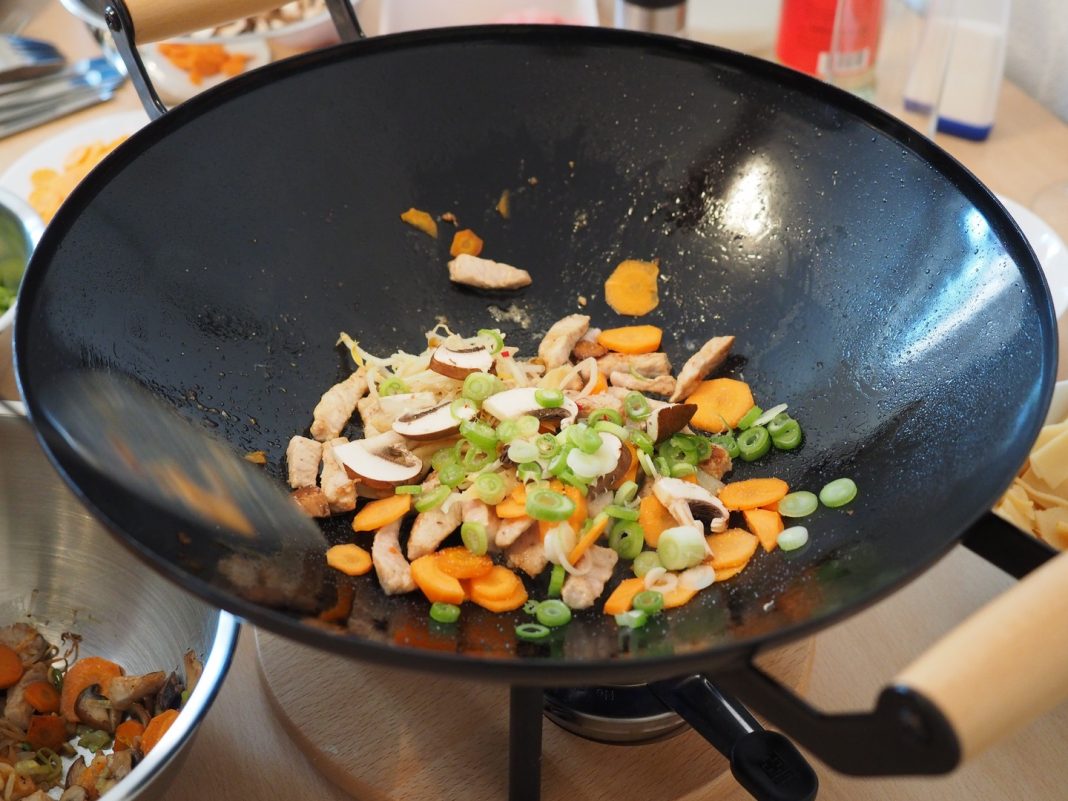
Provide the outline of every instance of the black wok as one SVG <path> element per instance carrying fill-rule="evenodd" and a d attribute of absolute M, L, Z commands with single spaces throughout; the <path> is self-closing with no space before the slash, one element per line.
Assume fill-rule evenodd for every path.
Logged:
<path fill-rule="evenodd" d="M 812 716 L 746 667 L 756 650 L 813 632 L 865 607 L 919 574 L 972 530 L 982 548 L 1024 571 L 1049 555 L 985 514 L 1023 461 L 1044 417 L 1055 375 L 1054 315 L 1041 271 L 1024 238 L 991 193 L 953 159 L 908 127 L 860 100 L 770 63 L 685 41 L 598 30 L 515 27 L 417 33 L 345 45 L 258 70 L 186 102 L 129 139 L 76 190 L 44 235 L 23 283 L 15 334 L 17 373 L 30 413 L 56 466 L 121 539 L 158 569 L 213 603 L 290 637 L 363 659 L 539 686 L 651 680 L 698 670 L 715 671 L 758 706 L 814 733 Z M 335 339 L 345 329 L 372 352 L 417 348 L 439 314 L 460 332 L 490 325 L 490 307 L 522 306 L 532 325 L 501 324 L 511 344 L 530 354 L 546 327 L 585 297 L 596 325 L 626 324 L 603 301 L 602 282 L 624 258 L 661 259 L 661 305 L 644 320 L 665 328 L 665 348 L 677 364 L 712 334 L 738 337 L 725 373 L 746 378 L 761 403 L 787 402 L 806 430 L 803 448 L 735 469 L 735 478 L 773 474 L 812 491 L 840 475 L 855 478 L 861 494 L 848 510 L 820 510 L 807 521 L 812 542 L 800 552 L 761 554 L 742 574 L 629 638 L 600 612 L 583 613 L 547 645 L 517 644 L 511 632 L 519 617 L 466 609 L 455 631 L 430 627 L 421 597 L 385 598 L 372 578 L 354 582 L 355 609 L 347 632 L 318 618 L 337 601 L 337 577 L 323 566 L 322 548 L 352 536 L 345 518 L 326 523 L 322 547 L 283 562 L 184 532 L 181 525 L 94 471 L 58 435 L 44 389 L 55 376 L 84 366 L 129 375 L 240 451 L 266 450 L 271 474 L 281 478 L 286 440 L 306 429 L 320 392 L 353 368 Z M 450 285 L 444 268 L 449 234 L 434 242 L 397 219 L 408 206 L 454 214 L 485 238 L 487 256 L 528 268 L 535 284 L 516 294 L 484 294 Z M 945 770 L 967 749 L 920 693 L 895 695 L 946 754 L 937 765 L 912 746 L 911 762 L 850 753 L 855 770 Z M 512 191 L 513 214 L 505 221 L 492 208 L 503 188 Z M 884 706 L 863 721 L 897 726 Z"/>

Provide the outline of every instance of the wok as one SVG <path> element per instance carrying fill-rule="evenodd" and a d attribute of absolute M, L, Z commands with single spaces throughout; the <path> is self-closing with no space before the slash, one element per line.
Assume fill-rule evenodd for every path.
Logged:
<path fill-rule="evenodd" d="M 1056 615 L 1068 602 L 1055 588 L 1068 563 L 1056 560 L 988 611 L 1013 620 L 993 637 L 982 620 L 914 665 L 869 713 L 821 716 L 750 665 L 759 649 L 813 632 L 860 610 L 919 574 L 962 539 L 1021 576 L 1052 553 L 986 513 L 1024 460 L 1041 424 L 1055 378 L 1055 323 L 1047 287 L 1027 242 L 990 192 L 945 152 L 892 117 L 845 93 L 767 62 L 686 41 L 603 30 L 519 26 L 420 32 L 348 44 L 268 66 L 205 93 L 155 120 L 113 153 L 72 195 L 45 234 L 24 280 L 14 337 L 18 380 L 43 442 L 57 468 L 121 540 L 165 574 L 210 602 L 287 636 L 361 659 L 531 686 L 559 686 L 646 681 L 706 670 L 839 769 L 867 773 L 944 771 L 1041 707 L 1068 695 L 1066 653 Z M 629 638 L 600 612 L 582 613 L 546 646 L 517 644 L 510 631 L 518 619 L 467 608 L 454 632 L 429 627 L 422 598 L 383 596 L 372 579 L 353 581 L 354 611 L 345 628 L 323 620 L 345 580 L 325 569 L 322 550 L 352 536 L 345 519 L 326 522 L 320 546 L 286 559 L 184 530 L 183 525 L 95 469 L 63 440 L 47 399 L 49 382 L 69 371 L 90 367 L 130 376 L 241 452 L 263 450 L 281 482 L 286 441 L 306 429 L 319 394 L 353 368 L 336 335 L 346 329 L 373 353 L 418 347 L 439 314 L 460 332 L 488 326 L 491 308 L 523 307 L 532 324 L 501 323 L 510 344 L 529 354 L 550 322 L 576 309 L 581 294 L 596 325 L 626 324 L 603 303 L 602 282 L 623 258 L 661 259 L 661 305 L 643 321 L 665 328 L 665 348 L 677 364 L 712 334 L 737 336 L 727 374 L 745 377 L 764 405 L 785 400 L 806 431 L 803 448 L 735 469 L 735 478 L 773 474 L 807 490 L 843 475 L 855 478 L 861 494 L 848 510 L 820 510 L 807 521 L 812 541 L 799 552 L 762 554 L 740 575 Z M 449 284 L 444 266 L 448 236 L 435 241 L 401 224 L 397 215 L 411 206 L 456 214 L 486 240 L 488 256 L 529 269 L 535 283 L 518 294 L 472 292 Z M 129 58 L 134 28 L 124 7 L 108 16 Z M 987 691 L 1007 653 L 1020 679 L 1011 689 Z M 513 214 L 506 221 L 492 210 L 503 188 L 512 190 Z M 144 40 L 172 32 L 153 18 L 138 30 Z"/>

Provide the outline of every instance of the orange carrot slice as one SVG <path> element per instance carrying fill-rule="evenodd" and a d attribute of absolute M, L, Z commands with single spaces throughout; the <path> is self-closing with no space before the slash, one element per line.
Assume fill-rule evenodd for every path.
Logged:
<path fill-rule="evenodd" d="M 495 511 L 498 517 L 504 519 L 511 519 L 526 516 L 526 489 L 524 484 L 520 483 L 515 486 L 507 498 L 495 507 Z"/>
<path fill-rule="evenodd" d="M 142 752 L 146 755 L 155 747 L 173 724 L 179 714 L 178 710 L 168 709 L 152 718 L 146 728 L 141 739 Z"/>
<path fill-rule="evenodd" d="M 581 558 L 592 545 L 597 541 L 607 528 L 609 522 L 611 518 L 608 515 L 602 514 L 595 519 L 585 534 L 582 535 L 568 556 L 568 560 L 572 565 L 576 565 Z"/>
<path fill-rule="evenodd" d="M 454 257 L 464 254 L 468 254 L 473 256 L 477 256 L 482 252 L 484 241 L 479 237 L 470 229 L 463 229 L 455 233 L 450 248 L 450 254 Z"/>
<path fill-rule="evenodd" d="M 370 554 L 364 549 L 354 544 L 339 544 L 328 549 L 326 553 L 327 565 L 349 576 L 359 576 L 368 573 L 372 568 L 372 559 Z"/>
<path fill-rule="evenodd" d="M 493 568 L 494 564 L 490 556 L 474 554 L 465 547 L 461 546 L 447 548 L 437 552 L 438 567 L 446 574 L 458 579 L 470 579 L 485 575 Z"/>
<path fill-rule="evenodd" d="M 741 572 L 745 568 L 746 564 L 744 564 L 734 567 L 715 570 L 715 579 L 717 583 L 728 580 Z"/>
<path fill-rule="evenodd" d="M 68 738 L 65 721 L 60 715 L 32 715 L 27 732 L 26 740 L 35 751 L 44 747 L 58 752 Z"/>
<path fill-rule="evenodd" d="M 68 722 L 81 723 L 75 711 L 75 705 L 78 697 L 83 690 L 94 684 L 106 687 L 110 679 L 124 675 L 123 669 L 115 663 L 99 657 L 92 656 L 79 659 L 66 671 L 61 693 L 61 712 Z"/>
<path fill-rule="evenodd" d="M 729 378 L 718 378 L 701 382 L 697 389 L 686 399 L 687 403 L 695 404 L 699 407 L 690 422 L 693 427 L 718 434 L 729 428 L 734 428 L 754 404 L 752 392 L 747 383 Z"/>
<path fill-rule="evenodd" d="M 353 532 L 374 531 L 400 519 L 410 511 L 412 495 L 398 494 L 381 499 L 369 502 L 354 516 L 352 523 Z"/>
<path fill-rule="evenodd" d="M 501 613 L 514 610 L 523 606 L 528 601 L 528 594 L 520 582 L 519 588 L 514 593 L 503 599 L 498 599 L 486 598 L 473 594 L 471 600 L 478 605 L 492 612 Z"/>
<path fill-rule="evenodd" d="M 436 222 L 431 215 L 424 211 L 413 208 L 409 208 L 408 210 L 400 215 L 403 221 L 436 239 L 438 234 Z"/>
<path fill-rule="evenodd" d="M 773 551 L 777 544 L 778 534 L 784 530 L 784 525 L 781 515 L 777 512 L 762 508 L 744 510 L 743 514 L 746 524 L 751 532 L 758 537 L 763 548 L 767 552 Z"/>
<path fill-rule="evenodd" d="M 639 508 L 639 523 L 644 531 L 646 544 L 653 548 L 657 547 L 661 533 L 668 528 L 675 527 L 677 523 L 660 501 L 651 493 L 642 499 Z"/>
<path fill-rule="evenodd" d="M 728 483 L 718 493 L 719 500 L 730 510 L 737 511 L 755 509 L 776 503 L 788 493 L 789 488 L 786 482 L 777 478 L 758 478 Z"/>
<path fill-rule="evenodd" d="M 644 579 L 640 578 L 624 579 L 605 601 L 603 613 L 611 615 L 620 614 L 629 610 L 636 595 L 644 590 L 645 586 Z"/>
<path fill-rule="evenodd" d="M 49 681 L 37 681 L 23 687 L 23 697 L 38 714 L 57 714 L 60 710 L 60 694 Z"/>
<path fill-rule="evenodd" d="M 597 342 L 608 350 L 628 354 L 643 354 L 657 351 L 660 347 L 663 333 L 660 328 L 650 325 L 637 325 L 603 330 L 597 337 Z"/>
<path fill-rule="evenodd" d="M 436 554 L 428 554 L 415 560 L 411 564 L 411 572 L 413 581 L 429 601 L 455 604 L 460 605 L 465 599 L 465 590 L 458 579 L 444 572 L 441 568 Z"/>
<path fill-rule="evenodd" d="M 6 645 L 0 644 L 0 689 L 5 689 L 13 686 L 18 683 L 24 673 L 24 669 L 19 655 L 10 647 Z"/>
<path fill-rule="evenodd" d="M 143 735 L 145 728 L 139 721 L 131 719 L 122 723 L 116 728 L 114 740 L 114 750 L 118 751 L 130 749 L 136 747 L 138 739 Z"/>
<path fill-rule="evenodd" d="M 627 260 L 620 263 L 605 282 L 605 299 L 609 306 L 621 315 L 640 316 L 648 313 L 655 309 L 659 302 L 657 281 L 659 272 L 658 261 L 646 262 L 638 260 Z"/>
<path fill-rule="evenodd" d="M 509 598 L 516 593 L 518 589 L 523 587 L 522 582 L 517 575 L 507 568 L 499 565 L 495 565 L 486 574 L 471 579 L 469 584 L 472 600 L 481 605 L 481 600 L 501 600 Z"/>
<path fill-rule="evenodd" d="M 690 601 L 693 597 L 697 595 L 697 591 L 685 587 L 680 584 L 673 590 L 667 593 L 663 593 L 664 608 L 668 609 L 680 607 Z"/>
<path fill-rule="evenodd" d="M 733 528 L 721 533 L 709 535 L 706 539 L 714 555 L 708 560 L 715 571 L 744 565 L 754 554 L 759 544 L 758 537 L 742 529 Z"/>

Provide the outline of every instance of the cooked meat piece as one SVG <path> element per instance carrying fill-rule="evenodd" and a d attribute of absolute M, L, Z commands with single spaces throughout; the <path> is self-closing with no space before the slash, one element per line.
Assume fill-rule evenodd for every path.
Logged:
<path fill-rule="evenodd" d="M 597 409 L 610 409 L 622 414 L 624 408 L 622 399 L 606 392 L 597 394 L 580 397 L 577 392 L 566 392 L 567 397 L 574 401 L 578 407 L 580 419 L 588 416 Z"/>
<path fill-rule="evenodd" d="M 628 372 L 632 369 L 642 375 L 651 378 L 671 374 L 671 365 L 667 354 L 662 352 L 643 354 L 629 354 L 609 353 L 597 360 L 598 368 L 606 377 L 615 372 Z M 588 378 L 588 370 L 582 370 L 583 376 Z"/>
<path fill-rule="evenodd" d="M 735 340 L 735 336 L 722 336 L 710 339 L 687 361 L 679 373 L 674 393 L 670 396 L 670 401 L 676 402 L 690 396 L 696 389 L 701 380 L 725 361 Z"/>
<path fill-rule="evenodd" d="M 410 562 L 433 551 L 461 524 L 461 504 L 453 502 L 447 512 L 443 510 L 443 506 L 417 514 L 412 526 L 407 545 L 407 555 Z M 440 486 L 436 473 L 421 485 L 424 494 Z"/>
<path fill-rule="evenodd" d="M 597 489 L 595 485 L 587 498 L 587 513 L 590 518 L 595 517 L 614 501 L 614 491 L 601 491 L 593 492 Z M 639 469 L 639 479 L 643 474 Z"/>
<path fill-rule="evenodd" d="M 532 577 L 540 575 L 548 563 L 538 526 L 529 524 L 524 533 L 506 549 L 506 562 L 509 567 L 520 569 Z"/>
<path fill-rule="evenodd" d="M 583 575 L 568 574 L 561 593 L 562 600 L 572 609 L 583 609 L 591 607 L 604 591 L 605 584 L 611 576 L 619 555 L 610 548 L 594 545 L 582 557 L 575 567 L 581 570 L 589 566 L 589 571 Z"/>
<path fill-rule="evenodd" d="M 548 370 L 568 363 L 570 353 L 576 344 L 589 328 L 590 317 L 586 315 L 573 314 L 560 319 L 549 328 L 539 345 L 538 355 Z"/>
<path fill-rule="evenodd" d="M 322 442 L 338 437 L 352 415 L 358 402 L 367 392 L 367 382 L 365 378 L 365 370 L 361 368 L 348 377 L 325 392 L 313 411 L 313 421 L 310 431 L 315 439 Z"/>
<path fill-rule="evenodd" d="M 38 662 L 28 667 L 15 685 L 7 690 L 6 702 L 4 708 L 3 717 L 19 728 L 25 730 L 29 725 L 31 716 L 35 713 L 32 707 L 24 698 L 24 691 L 26 687 L 37 681 L 47 680 L 47 667 L 42 663 Z"/>
<path fill-rule="evenodd" d="M 598 359 L 604 356 L 608 353 L 607 349 L 595 341 L 587 339 L 580 339 L 573 347 L 571 355 L 575 362 L 581 361 L 587 358 L 593 358 Z"/>
<path fill-rule="evenodd" d="M 322 489 L 316 486 L 311 487 L 303 487 L 292 492 L 291 497 L 305 513 L 312 517 L 320 518 L 330 516 L 329 504 L 326 496 Z"/>
<path fill-rule="evenodd" d="M 11 625 L 0 628 L 0 643 L 9 647 L 18 654 L 23 665 L 27 667 L 41 659 L 50 647 L 47 642 L 34 627 L 24 623 L 16 623 Z"/>
<path fill-rule="evenodd" d="M 37 790 L 29 795 L 22 798 L 22 801 L 54 801 L 44 790 Z M 12 796 L 12 798 L 17 798 L 17 796 Z"/>
<path fill-rule="evenodd" d="M 476 498 L 465 499 L 460 503 L 462 523 L 472 521 L 481 523 L 486 527 L 487 539 L 488 543 L 494 543 L 498 529 L 499 521 L 494 509 Z"/>
<path fill-rule="evenodd" d="M 391 430 L 394 422 L 406 413 L 425 409 L 436 404 L 437 400 L 432 392 L 415 392 L 375 398 L 369 395 L 363 398 L 356 404 L 364 427 L 364 438 L 369 439 Z"/>
<path fill-rule="evenodd" d="M 136 676 L 118 676 L 109 680 L 104 693 L 111 703 L 112 708 L 121 711 L 129 709 L 134 703 L 159 692 L 167 680 L 167 674 L 161 671 Z"/>
<path fill-rule="evenodd" d="M 399 520 L 377 530 L 372 543 L 372 559 L 375 570 L 383 590 L 388 595 L 401 594 L 415 591 L 409 563 L 402 554 L 399 542 L 399 535 L 401 523 Z"/>
<path fill-rule="evenodd" d="M 356 498 L 355 482 L 349 477 L 345 468 L 337 458 L 333 450 L 336 446 L 349 443 L 346 437 L 338 437 L 323 444 L 322 451 L 322 472 L 320 480 L 321 487 L 328 503 L 330 512 L 334 514 L 351 511 L 355 508 Z"/>
<path fill-rule="evenodd" d="M 501 548 L 507 548 L 515 542 L 529 529 L 533 527 L 537 530 L 533 520 L 525 515 L 521 517 L 501 520 L 498 527 L 495 539 L 496 545 Z"/>
<path fill-rule="evenodd" d="M 614 371 L 609 376 L 609 380 L 612 385 L 630 390 L 660 395 L 670 395 L 675 389 L 676 383 L 674 378 L 669 375 L 664 375 L 653 378 L 645 379 L 636 378 L 628 372 Z"/>
<path fill-rule="evenodd" d="M 722 479 L 724 475 L 732 470 L 732 461 L 728 452 L 723 446 L 713 443 L 711 446 L 711 454 L 708 459 L 698 465 L 702 471 L 717 479 Z"/>
<path fill-rule="evenodd" d="M 316 486 L 320 460 L 322 456 L 322 443 L 299 435 L 291 438 L 286 450 L 286 458 L 289 484 L 294 489 Z"/>
<path fill-rule="evenodd" d="M 528 272 L 510 265 L 466 254 L 462 254 L 448 262 L 449 277 L 452 282 L 483 289 L 500 290 L 516 289 L 532 284 L 532 278 Z"/>

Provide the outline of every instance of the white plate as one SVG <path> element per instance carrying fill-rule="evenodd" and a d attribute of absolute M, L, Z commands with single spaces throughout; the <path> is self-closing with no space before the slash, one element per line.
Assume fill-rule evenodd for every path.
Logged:
<path fill-rule="evenodd" d="M 157 92 L 165 103 L 171 105 L 184 102 L 200 92 L 224 82 L 231 76 L 220 74 L 206 78 L 200 85 L 193 84 L 185 71 L 177 67 L 168 59 L 160 53 L 158 43 L 138 48 L 147 72 Z M 262 66 L 271 61 L 271 52 L 267 43 L 262 39 L 251 39 L 247 41 L 229 41 L 223 45 L 229 52 L 249 57 L 244 66 L 243 73 Z M 182 44 L 191 44 L 186 40 L 182 40 Z"/>
<path fill-rule="evenodd" d="M 68 129 L 40 143 L 25 153 L 0 175 L 0 185 L 24 201 L 28 202 L 32 187 L 30 177 L 36 170 L 49 167 L 61 171 L 66 160 L 76 148 L 96 142 L 109 142 L 121 136 L 134 133 L 149 121 L 144 111 L 134 111 L 114 114 L 96 118 Z"/>

